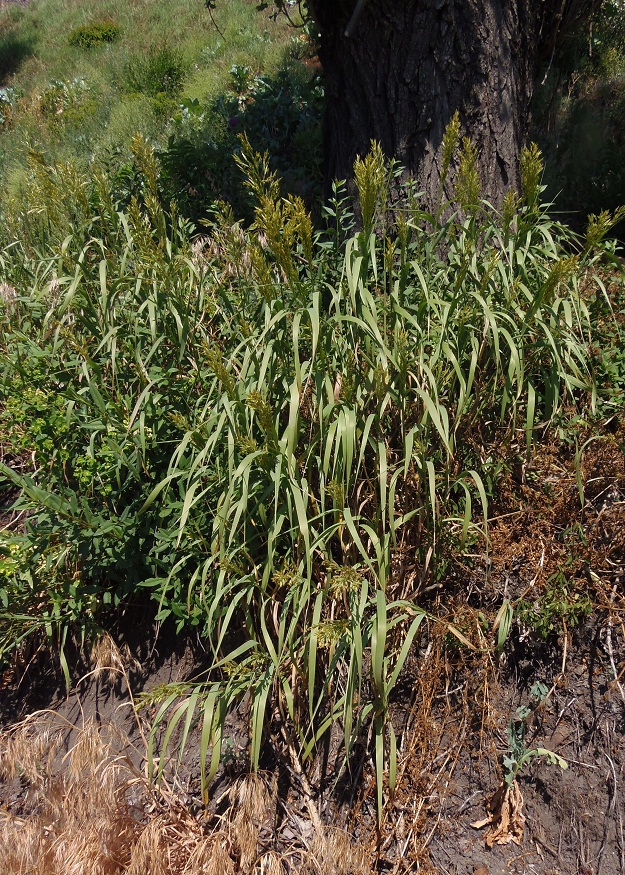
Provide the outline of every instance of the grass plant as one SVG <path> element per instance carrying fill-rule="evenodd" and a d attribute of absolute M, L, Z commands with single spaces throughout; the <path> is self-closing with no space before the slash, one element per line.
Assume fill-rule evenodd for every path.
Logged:
<path fill-rule="evenodd" d="M 62 649 L 69 628 L 89 636 L 120 603 L 149 595 L 156 618 L 199 633 L 212 657 L 211 669 L 196 683 L 162 690 L 149 744 L 150 773 L 159 775 L 174 738 L 181 758 L 191 729 L 199 726 L 203 794 L 219 768 L 225 718 L 235 702 L 250 697 L 250 766 L 259 769 L 266 728 L 280 718 L 299 769 L 335 721 L 343 726 L 345 763 L 355 743 L 371 741 L 376 770 L 378 815 L 396 782 L 397 742 L 390 706 L 399 676 L 429 614 L 422 592 L 444 577 L 450 554 L 488 543 L 489 465 L 480 442 L 490 434 L 503 448 L 522 436 L 529 449 L 536 430 L 577 399 L 592 405 L 593 306 L 606 305 L 597 264 L 612 249 L 602 239 L 614 217 L 593 218 L 583 241 L 549 219 L 539 202 L 540 154 L 531 148 L 523 156 L 524 191 L 509 199 L 501 216 L 479 200 L 468 143 L 463 144 L 459 187 L 466 209 L 443 203 L 437 216 L 425 212 L 410 185 L 391 206 L 387 195 L 397 176 L 376 145 L 356 166 L 362 224 L 358 227 L 339 186 L 327 211 L 328 231 L 316 233 L 300 198 L 283 196 L 268 159 L 242 141 L 239 162 L 256 207 L 250 228 L 234 221 L 228 206 L 217 212 L 205 237 L 198 237 L 172 204 L 160 202 L 160 164 L 146 141 L 136 136 L 121 210 L 118 180 L 101 170 L 87 176 L 71 164 L 50 164 L 33 151 L 25 193 L 4 214 L 3 285 L 0 331 L 3 371 L 0 399 L 5 437 L 1 474 L 20 494 L 13 507 L 26 523 L 5 540 L 0 619 L 4 657 L 23 635 L 46 635 Z"/>
<path fill-rule="evenodd" d="M 75 28 L 68 34 L 68 43 L 72 46 L 76 46 L 85 49 L 91 48 L 102 43 L 110 43 L 115 41 L 119 37 L 121 30 L 120 26 L 111 18 L 93 21 Z"/>

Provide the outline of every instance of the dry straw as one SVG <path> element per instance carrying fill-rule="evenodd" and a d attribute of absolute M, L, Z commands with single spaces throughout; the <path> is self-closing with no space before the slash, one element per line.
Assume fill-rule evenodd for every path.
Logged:
<path fill-rule="evenodd" d="M 286 875 L 295 871 L 321 875 L 361 875 L 368 871 L 364 851 L 353 846 L 348 836 L 339 830 L 316 831 L 310 846 L 293 842 L 286 852 L 277 849 L 277 784 L 275 778 L 262 775 L 248 775 L 231 786 L 225 813 L 197 817 L 169 792 L 156 792 L 142 773 L 135 768 L 123 752 L 130 742 L 113 727 L 88 723 L 81 729 L 62 722 L 58 715 L 42 712 L 0 735 L 0 780 L 7 790 L 13 781 L 16 813 L 4 810 L 0 816 L 0 855 L 6 875 L 210 875 Z M 69 734 L 79 735 L 70 750 L 63 754 Z"/>

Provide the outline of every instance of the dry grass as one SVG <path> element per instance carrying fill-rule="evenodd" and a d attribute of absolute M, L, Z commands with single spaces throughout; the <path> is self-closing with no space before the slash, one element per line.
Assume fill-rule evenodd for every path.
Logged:
<path fill-rule="evenodd" d="M 10 809 L 0 811 L 0 855 L 6 875 L 201 875 L 281 875 L 291 872 L 308 872 L 317 875 L 362 875 L 369 871 L 365 854 L 343 831 L 331 829 L 324 836 L 317 833 L 309 844 L 294 841 L 290 848 L 277 850 L 277 787 L 275 779 L 252 774 L 235 783 L 224 797 L 225 809 L 222 813 L 196 816 L 167 790 L 156 790 L 123 752 L 129 741 L 113 728 L 88 724 L 81 730 L 60 723 L 56 714 L 40 713 L 0 735 L 0 780 L 15 800 Z M 66 752 L 65 747 L 68 731 L 78 732 L 78 741 Z"/>
<path fill-rule="evenodd" d="M 315 834 L 311 846 L 312 853 L 304 872 L 311 873 L 324 873 L 324 875 L 343 875 L 348 872 L 354 875 L 363 875 L 371 871 L 367 853 L 364 847 L 353 842 L 348 834 L 339 829 L 331 830 L 326 830 L 323 835 Z"/>
<path fill-rule="evenodd" d="M 131 850 L 141 827 L 143 804 L 140 800 L 143 781 L 128 759 L 115 754 L 115 734 L 111 732 L 109 737 L 92 723 L 81 731 L 77 742 L 69 753 L 63 756 L 63 730 L 50 725 L 50 721 L 35 717 L 19 725 L 0 739 L 0 770 L 5 781 L 15 781 L 23 792 L 18 816 L 6 812 L 0 825 L 0 856 L 10 874 L 36 872 L 46 875 L 108 875 L 123 871 L 131 857 Z"/>

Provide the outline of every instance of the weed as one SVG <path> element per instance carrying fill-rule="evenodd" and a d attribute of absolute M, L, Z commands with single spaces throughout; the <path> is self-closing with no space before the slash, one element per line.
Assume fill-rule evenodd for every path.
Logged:
<path fill-rule="evenodd" d="M 491 827 L 484 838 L 488 847 L 498 844 L 506 845 L 512 841 L 520 845 L 523 837 L 525 818 L 522 813 L 523 797 L 517 779 L 525 767 L 535 759 L 545 757 L 548 763 L 558 765 L 564 770 L 568 768 L 567 762 L 557 754 L 545 748 L 528 748 L 526 743 L 527 719 L 536 708 L 544 701 L 548 694 L 547 688 L 542 683 L 535 683 L 531 689 L 529 705 L 518 708 L 516 718 L 510 721 L 506 731 L 508 748 L 503 758 L 504 777 L 501 784 L 490 801 L 488 817 L 471 825 L 478 830 L 486 826 Z"/>
<path fill-rule="evenodd" d="M 249 66 L 234 64 L 230 69 L 230 81 L 232 89 L 238 94 L 241 95 L 248 91 L 253 74 Z"/>
<path fill-rule="evenodd" d="M 136 57 L 127 64 L 124 70 L 123 80 L 126 91 L 143 93 L 156 98 L 159 94 L 174 95 L 181 90 L 187 74 L 186 67 L 181 52 L 166 45 L 158 47 L 152 47 L 146 56 Z"/>
<path fill-rule="evenodd" d="M 531 689 L 529 706 L 521 706 L 517 711 L 516 719 L 510 721 L 507 730 L 508 749 L 503 758 L 504 780 L 508 787 L 512 788 L 519 774 L 534 759 L 545 757 L 548 763 L 557 765 L 564 770 L 568 768 L 566 761 L 556 753 L 545 748 L 528 748 L 526 743 L 527 729 L 527 719 L 535 709 L 547 697 L 548 689 L 542 684 L 535 684 Z"/>
<path fill-rule="evenodd" d="M 77 78 L 68 83 L 61 80 L 52 80 L 40 93 L 38 97 L 39 112 L 47 119 L 57 122 L 66 118 L 69 110 L 78 106 L 88 97 L 90 89 L 88 84 L 83 78 Z"/>
<path fill-rule="evenodd" d="M 100 19 L 75 28 L 68 34 L 68 41 L 69 45 L 84 49 L 88 49 L 103 43 L 110 43 L 118 39 L 121 33 L 121 28 L 119 24 L 112 19 Z"/>
<path fill-rule="evenodd" d="M 587 593 L 581 590 L 578 583 L 568 579 L 564 571 L 558 571 L 547 580 L 544 592 L 533 602 L 523 599 L 516 604 L 515 615 L 522 625 L 531 629 L 535 634 L 544 639 L 562 630 L 563 624 L 568 628 L 574 628 L 592 612 L 592 602 Z"/>
<path fill-rule="evenodd" d="M 164 726 L 163 749 L 176 737 L 179 757 L 196 722 L 201 736 L 201 779 L 204 796 L 219 766 L 227 712 L 249 695 L 251 766 L 257 770 L 266 730 L 277 706 L 290 727 L 292 755 L 305 764 L 334 722 L 342 722 L 344 761 L 370 725 L 380 818 L 386 785 L 392 794 L 397 778 L 397 742 L 389 702 L 428 613 L 406 590 L 405 563 L 414 579 L 441 579 L 449 554 L 487 537 L 488 483 L 494 464 L 462 439 L 480 421 L 495 424 L 502 448 L 512 443 L 520 425 L 531 445 L 535 425 L 587 395 L 592 385 L 588 348 L 593 316 L 579 286 L 590 287 L 597 254 L 548 219 L 538 205 L 521 201 L 508 229 L 485 204 L 427 223 L 409 186 L 391 212 L 384 209 L 392 171 L 376 150 L 359 162 L 358 184 L 367 226 L 382 228 L 380 236 L 355 231 L 340 188 L 329 210 L 333 230 L 316 234 L 301 198 L 283 195 L 269 160 L 241 138 L 239 161 L 254 208 L 249 229 L 235 222 L 227 206 L 216 211 L 207 240 L 195 243 L 174 202 L 163 206 L 160 161 L 143 138 L 134 138 L 132 171 L 125 175 L 124 208 L 119 203 L 120 180 L 94 165 L 88 176 L 70 164 L 50 164 L 33 152 L 28 188 L 4 220 L 3 281 L 19 291 L 10 315 L 0 310 L 0 345 L 5 375 L 0 400 L 12 421 L 2 472 L 21 492 L 14 506 L 29 516 L 21 541 L 28 565 L 11 565 L 2 617 L 4 653 L 35 628 L 61 647 L 70 627 L 89 635 L 115 605 L 144 594 L 153 599 L 156 618 L 201 633 L 213 662 L 203 681 L 161 691 L 149 748 L 150 772 L 159 776 L 167 757 L 155 754 L 158 734 Z"/>

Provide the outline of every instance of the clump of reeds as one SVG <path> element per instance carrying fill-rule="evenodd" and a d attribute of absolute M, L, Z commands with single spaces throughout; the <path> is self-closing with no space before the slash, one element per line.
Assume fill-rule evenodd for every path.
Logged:
<path fill-rule="evenodd" d="M 442 585 L 452 562 L 487 545 L 489 510 L 502 468 L 534 443 L 535 434 L 577 404 L 592 407 L 598 394 L 592 373 L 597 311 L 611 310 L 609 296 L 596 272 L 601 260 L 613 257 L 604 237 L 621 214 L 594 216 L 583 241 L 550 219 L 540 204 L 542 163 L 536 147 L 523 152 L 521 192 L 509 192 L 500 214 L 480 199 L 475 153 L 454 120 L 445 138 L 445 163 L 458 162 L 456 198 L 429 214 L 410 185 L 390 199 L 395 171 L 377 147 L 355 166 L 362 231 L 340 190 L 327 208 L 329 227 L 316 233 L 300 199 L 283 197 L 267 160 L 243 141 L 240 162 L 257 205 L 253 225 L 245 230 L 225 207 L 215 219 L 206 242 L 192 246 L 193 229 L 161 197 L 159 159 L 139 136 L 132 150 L 141 185 L 122 211 L 113 182 L 102 168 L 87 176 L 32 153 L 26 197 L 37 209 L 8 212 L 4 232 L 14 238 L 0 253 L 5 282 L 18 291 L 10 321 L 0 307 L 0 354 L 5 376 L 0 392 L 0 419 L 12 464 L 0 464 L 0 474 L 20 492 L 14 510 L 28 514 L 28 529 L 0 538 L 4 606 L 0 610 L 0 658 L 36 634 L 59 646 L 61 666 L 69 629 L 87 639 L 114 607 L 150 593 L 156 618 L 202 634 L 212 668 L 200 681 L 163 687 L 142 703 L 157 708 L 148 747 L 149 775 L 159 776 L 175 741 L 181 762 L 192 725 L 201 726 L 200 777 L 205 799 L 222 757 L 226 716 L 238 702 L 249 701 L 250 766 L 257 771 L 267 730 L 278 709 L 288 727 L 291 758 L 305 770 L 325 732 L 342 726 L 343 769 L 359 737 L 373 731 L 378 818 L 397 785 L 398 740 L 389 705 L 414 644 L 427 624 L 427 593 Z M 105 660 L 117 676 L 120 668 L 108 654 Z"/>

